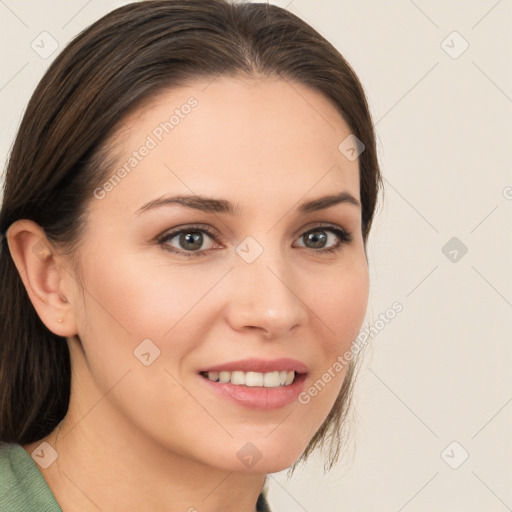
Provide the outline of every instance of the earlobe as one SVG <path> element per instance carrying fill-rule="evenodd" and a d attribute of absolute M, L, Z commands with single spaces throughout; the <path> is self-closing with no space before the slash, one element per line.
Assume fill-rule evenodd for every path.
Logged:
<path fill-rule="evenodd" d="M 60 336 L 67 337 L 77 334 L 74 312 L 68 296 L 70 292 L 69 283 L 73 278 L 67 270 L 63 267 L 53 246 L 47 238 L 43 229 L 36 223 L 30 220 L 22 219 L 13 223 L 7 231 L 7 241 L 11 255 L 31 301 L 39 317 L 49 330 Z"/>

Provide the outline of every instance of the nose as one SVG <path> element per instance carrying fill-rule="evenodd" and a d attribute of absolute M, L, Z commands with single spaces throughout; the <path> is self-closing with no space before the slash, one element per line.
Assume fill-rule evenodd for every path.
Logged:
<path fill-rule="evenodd" d="M 226 308 L 227 321 L 235 331 L 257 331 L 263 337 L 267 339 L 274 339 L 285 336 L 291 330 L 305 324 L 308 318 L 308 309 L 305 301 L 306 297 L 301 297 L 300 280 L 287 263 L 279 256 L 271 257 L 266 250 L 256 261 L 249 263 L 237 257 L 234 268 L 230 273 L 228 294 Z"/>

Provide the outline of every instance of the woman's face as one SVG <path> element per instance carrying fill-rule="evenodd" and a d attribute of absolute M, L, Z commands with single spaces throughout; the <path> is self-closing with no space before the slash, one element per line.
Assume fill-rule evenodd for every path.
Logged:
<path fill-rule="evenodd" d="M 88 218 L 79 257 L 83 290 L 77 285 L 72 295 L 79 339 L 69 340 L 76 374 L 103 397 L 104 428 L 128 432 L 195 461 L 232 471 L 275 472 L 293 464 L 326 418 L 340 390 L 347 367 L 334 364 L 349 349 L 364 320 L 368 295 L 368 273 L 362 237 L 358 161 L 343 155 L 338 146 L 352 133 L 327 99 L 308 87 L 278 79 L 258 80 L 225 78 L 165 92 L 127 118 L 117 135 L 116 164 L 109 171 L 110 180 L 97 188 L 88 209 Z M 322 207 L 317 200 L 342 194 L 345 200 Z M 306 393 L 317 381 L 317 394 Z M 172 199 L 187 196 L 182 205 Z M 80 401 L 86 395 L 75 395 L 71 400 Z"/>

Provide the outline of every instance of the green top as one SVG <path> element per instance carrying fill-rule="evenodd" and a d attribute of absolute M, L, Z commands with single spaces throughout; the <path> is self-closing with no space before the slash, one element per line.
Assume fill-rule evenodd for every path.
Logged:
<path fill-rule="evenodd" d="M 0 512 L 63 512 L 45 480 L 36 463 L 21 445 L 13 443 L 0 443 Z M 257 512 L 270 512 L 263 492 L 258 498 L 257 507 Z"/>
<path fill-rule="evenodd" d="M 46 482 L 36 463 L 21 445 L 12 443 L 5 444 L 1 442 L 0 447 L 0 511 L 5 512 L 26 512 L 30 511 L 53 512 L 63 512 Z"/>

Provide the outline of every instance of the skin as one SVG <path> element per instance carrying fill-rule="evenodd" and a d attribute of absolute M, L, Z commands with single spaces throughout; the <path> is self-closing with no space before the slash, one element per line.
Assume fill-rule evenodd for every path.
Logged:
<path fill-rule="evenodd" d="M 56 429 L 47 438 L 23 447 L 30 453 L 46 440 L 59 453 L 56 462 L 41 471 L 64 511 L 228 511 L 253 512 L 266 475 L 291 466 L 301 454 L 328 414 L 340 390 L 346 371 L 339 372 L 306 406 L 298 402 L 270 411 L 247 409 L 214 394 L 199 380 L 198 369 L 249 357 L 268 359 L 291 357 L 307 364 L 306 390 L 350 347 L 360 329 L 366 310 L 369 288 L 368 271 L 361 231 L 361 207 L 344 202 L 323 210 L 299 215 L 294 210 L 305 201 L 345 191 L 360 201 L 358 160 L 350 162 L 337 148 L 351 131 L 332 104 L 316 90 L 280 79 L 223 77 L 207 85 L 199 83 L 163 93 L 125 119 L 115 145 L 120 167 L 172 111 L 194 96 L 199 104 L 103 199 L 91 198 L 84 235 L 74 261 L 50 244 L 38 224 L 22 219 L 8 229 L 9 247 L 36 311 L 50 331 L 67 338 L 72 360 L 72 388 L 69 412 Z M 203 212 L 173 204 L 136 214 L 143 204 L 167 194 L 195 194 L 224 199 L 240 205 L 240 216 Z M 178 237 L 159 244 L 158 236 L 191 223 L 213 227 L 220 235 L 214 240 L 204 233 L 203 256 L 189 257 L 169 252 L 165 246 L 186 252 Z M 302 235 L 327 223 L 346 229 L 353 238 L 336 252 L 323 254 Z M 146 367 L 132 353 L 143 339 L 150 339 L 160 350 L 160 356 Z M 251 265 L 237 254 L 236 247 L 250 235 L 264 251 Z M 241 463 L 236 453 L 249 441 L 261 452 L 261 459 L 251 468 Z M 336 246 L 340 240 L 329 231 L 326 247 Z"/>

